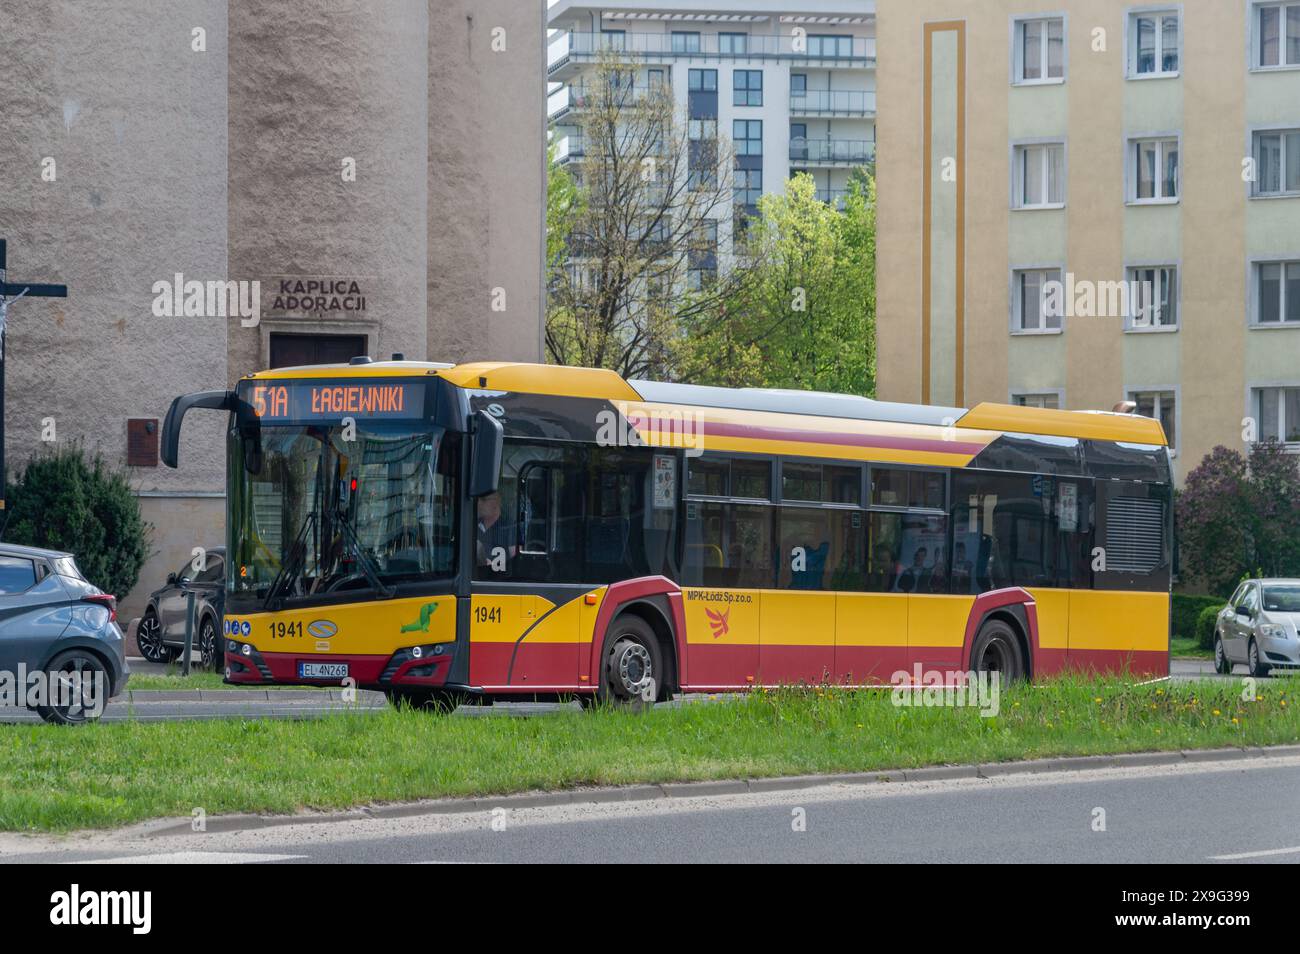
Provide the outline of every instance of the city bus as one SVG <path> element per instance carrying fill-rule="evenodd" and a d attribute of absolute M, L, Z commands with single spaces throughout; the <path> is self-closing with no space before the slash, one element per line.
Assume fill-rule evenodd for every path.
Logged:
<path fill-rule="evenodd" d="M 845 395 L 626 380 L 609 370 L 512 363 L 430 363 L 357 358 L 347 365 L 280 368 L 244 376 L 233 390 L 182 395 L 169 408 L 162 435 L 164 463 L 177 467 L 182 418 L 194 407 L 227 413 L 227 569 L 224 632 L 226 682 L 238 684 L 344 684 L 381 690 L 393 701 L 442 705 L 474 699 L 570 697 L 629 704 L 690 692 L 718 692 L 777 686 L 878 686 L 969 672 L 1036 681 L 1070 670 L 1151 679 L 1168 675 L 1173 483 L 1165 435 L 1157 421 L 1128 413 L 1057 410 L 983 403 L 968 409 L 892 403 Z"/>

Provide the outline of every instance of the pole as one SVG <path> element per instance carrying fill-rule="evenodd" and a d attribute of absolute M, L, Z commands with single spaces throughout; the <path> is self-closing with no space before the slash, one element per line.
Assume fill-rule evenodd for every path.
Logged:
<path fill-rule="evenodd" d="M 193 639 L 195 604 L 195 592 L 190 588 L 187 592 L 187 604 L 182 669 L 182 675 L 189 676 L 191 669 L 191 658 Z"/>

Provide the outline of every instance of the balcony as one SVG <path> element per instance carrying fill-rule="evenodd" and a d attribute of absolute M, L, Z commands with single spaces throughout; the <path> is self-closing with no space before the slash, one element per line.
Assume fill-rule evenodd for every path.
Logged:
<path fill-rule="evenodd" d="M 576 119 L 576 114 L 582 110 L 590 107 L 599 91 L 595 85 L 577 84 L 563 87 L 548 95 L 548 118 L 550 122 L 561 124 L 573 123 Z M 619 106 L 631 105 L 644 100 L 653 93 L 670 94 L 671 87 L 666 84 L 625 86 L 613 92 L 610 101 Z"/>
<path fill-rule="evenodd" d="M 558 32 L 548 47 L 548 78 L 556 82 L 574 74 L 581 65 L 593 61 L 603 52 L 617 53 L 631 60 L 669 61 L 679 59 L 706 60 L 778 60 L 826 67 L 875 68 L 875 38 L 772 35 L 746 35 L 742 38 L 703 33 L 688 36 L 659 33 L 611 32 L 604 33 L 578 32 Z"/>
<path fill-rule="evenodd" d="M 847 198 L 849 194 L 849 190 L 845 189 L 818 189 L 816 192 L 816 197 L 818 201 L 828 204 L 839 210 L 843 209 Z"/>
<path fill-rule="evenodd" d="M 801 117 L 850 117 L 861 118 L 874 117 L 876 113 L 876 95 L 874 91 L 849 90 L 808 90 L 804 92 L 790 94 L 790 116 Z"/>
<path fill-rule="evenodd" d="M 583 135 L 573 134 L 561 138 L 556 141 L 555 162 L 560 164 L 583 158 L 585 154 L 585 143 Z"/>
<path fill-rule="evenodd" d="M 873 162 L 875 157 L 875 145 L 874 141 L 856 140 L 821 140 L 797 138 L 791 140 L 789 157 L 792 165 L 803 167 L 821 166 L 828 167 L 861 165 Z"/>

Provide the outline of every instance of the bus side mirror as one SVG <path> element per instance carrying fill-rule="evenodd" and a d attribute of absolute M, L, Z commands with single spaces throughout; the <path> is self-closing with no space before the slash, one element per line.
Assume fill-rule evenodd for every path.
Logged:
<path fill-rule="evenodd" d="M 469 497 L 478 498 L 498 492 L 503 446 L 503 427 L 495 417 L 483 410 L 477 410 L 473 417 L 473 438 L 469 482 Z"/>

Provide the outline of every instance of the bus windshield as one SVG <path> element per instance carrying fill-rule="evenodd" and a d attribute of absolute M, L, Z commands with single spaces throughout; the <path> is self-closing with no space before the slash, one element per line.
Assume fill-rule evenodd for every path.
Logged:
<path fill-rule="evenodd" d="M 436 426 L 414 422 L 358 421 L 355 425 L 329 424 L 263 425 L 260 429 L 261 463 L 255 474 L 245 468 L 245 436 L 232 433 L 228 469 L 231 480 L 229 586 L 232 595 L 264 600 L 268 606 L 342 592 L 369 591 L 390 596 L 393 584 L 450 576 L 455 572 L 456 482 L 456 439 Z"/>

